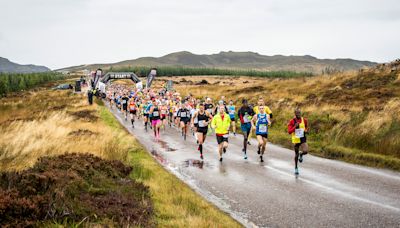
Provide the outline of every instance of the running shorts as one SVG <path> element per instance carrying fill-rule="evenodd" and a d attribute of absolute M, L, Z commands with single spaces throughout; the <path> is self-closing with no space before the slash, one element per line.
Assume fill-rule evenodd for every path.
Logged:
<path fill-rule="evenodd" d="M 197 127 L 197 128 L 196 132 L 203 133 L 203 134 L 207 134 L 208 130 L 208 127 Z"/>
<path fill-rule="evenodd" d="M 251 123 L 243 123 L 242 122 L 241 127 L 242 132 L 247 132 L 248 134 L 251 130 L 251 126 L 252 128 Z"/>
<path fill-rule="evenodd" d="M 180 121 L 185 123 L 186 125 L 190 120 L 190 119 L 186 117 L 187 118 L 181 118 Z"/>
<path fill-rule="evenodd" d="M 217 135 L 216 137 L 217 139 L 217 143 L 220 144 L 224 142 L 228 142 L 228 137 L 220 136 Z"/>
<path fill-rule="evenodd" d="M 258 136 L 262 136 L 264 138 L 268 139 L 268 134 L 255 134 Z"/>
<path fill-rule="evenodd" d="M 155 119 L 157 120 L 152 120 L 151 122 L 153 127 L 154 126 L 155 126 L 161 122 L 161 120 L 159 119 Z"/>

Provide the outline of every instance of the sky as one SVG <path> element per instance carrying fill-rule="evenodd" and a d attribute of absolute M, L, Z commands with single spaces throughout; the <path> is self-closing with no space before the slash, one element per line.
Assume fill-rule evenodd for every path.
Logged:
<path fill-rule="evenodd" d="M 400 0 L 394 0 L 173 0 L 0 0 L 0 56 L 21 64 L 31 64 L 44 65 L 53 69 L 75 65 L 95 63 L 109 63 L 149 56 L 158 57 L 177 51 L 189 51 L 196 54 L 212 54 L 224 51 L 251 51 L 266 55 L 310 55 L 320 58 L 350 58 L 380 62 L 385 62 L 400 58 Z"/>

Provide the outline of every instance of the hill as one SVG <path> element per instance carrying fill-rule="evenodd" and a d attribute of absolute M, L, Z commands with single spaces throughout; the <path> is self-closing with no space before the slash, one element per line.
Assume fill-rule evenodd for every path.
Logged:
<path fill-rule="evenodd" d="M 12 62 L 9 60 L 5 58 L 0 57 L 0 73 L 28 73 L 41 72 L 45 72 L 50 71 L 50 69 L 44 66 L 39 66 L 30 64 L 28 65 L 22 65 Z"/>
<path fill-rule="evenodd" d="M 252 69 L 276 71 L 286 71 L 309 72 L 319 74 L 326 70 L 342 71 L 355 70 L 362 68 L 375 66 L 378 63 L 367 61 L 362 61 L 350 59 L 319 59 L 310 55 L 300 56 L 290 56 L 276 55 L 272 56 L 262 55 L 252 52 L 221 52 L 217 54 L 205 55 L 199 55 L 184 51 L 169 54 L 158 58 L 152 57 L 144 57 L 136 59 L 123 61 L 115 63 L 103 64 L 94 64 L 71 67 L 62 69 L 71 71 L 87 69 L 94 69 L 101 68 L 106 69 L 112 67 L 114 68 L 132 66 L 172 66 L 193 67 L 216 68 L 239 69 Z"/>

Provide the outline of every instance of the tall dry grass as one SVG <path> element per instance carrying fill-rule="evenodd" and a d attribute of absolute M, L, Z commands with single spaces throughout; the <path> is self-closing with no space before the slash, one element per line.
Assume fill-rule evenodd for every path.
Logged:
<path fill-rule="evenodd" d="M 40 156 L 54 156 L 62 154 L 75 152 L 80 153 L 91 153 L 106 159 L 117 159 L 126 161 L 128 148 L 123 144 L 119 142 L 124 140 L 127 136 L 123 134 L 114 132 L 107 126 L 100 124 L 101 120 L 97 112 L 97 105 L 87 106 L 85 101 L 82 95 L 72 95 L 68 92 L 61 92 L 56 91 L 50 92 L 46 91 L 44 98 L 40 92 L 29 98 L 23 98 L 14 103 L 15 97 L 8 100 L 3 98 L 0 107 L 9 106 L 3 110 L 2 121 L 0 125 L 0 170 L 21 170 L 32 166 Z M 47 106 L 47 110 L 39 110 L 37 106 L 43 106 Z M 84 116 L 89 112 L 90 120 Z"/>
<path fill-rule="evenodd" d="M 340 154 L 343 147 L 348 152 L 353 150 L 354 153 L 364 152 L 361 164 L 392 168 L 400 170 L 400 115 L 400 105 L 399 101 L 400 93 L 400 72 L 371 70 L 362 72 L 351 72 L 332 75 L 324 75 L 308 78 L 276 79 L 262 79 L 256 80 L 246 77 L 223 78 L 213 77 L 205 77 L 197 78 L 189 77 L 171 78 L 178 83 L 174 85 L 175 89 L 184 95 L 191 93 L 197 98 L 212 97 L 216 102 L 223 94 L 227 100 L 233 99 L 237 107 L 241 107 L 241 100 L 245 98 L 255 105 L 258 98 L 263 97 L 267 105 L 272 109 L 274 116 L 274 125 L 271 129 L 270 141 L 291 147 L 290 138 L 286 132 L 286 124 L 293 116 L 294 108 L 300 108 L 309 120 L 311 130 L 309 136 L 312 152 L 317 155 L 324 156 L 327 147 L 332 155 L 332 148 L 337 148 L 336 154 Z M 383 155 L 372 158 L 372 162 L 364 162 L 364 157 L 371 155 Z M 358 163 L 357 158 L 362 156 L 352 156 L 351 162 Z M 384 157 L 391 161 L 387 162 L 382 159 L 381 163 L 376 161 Z M 199 84 L 200 80 L 206 80 L 208 84 Z"/>

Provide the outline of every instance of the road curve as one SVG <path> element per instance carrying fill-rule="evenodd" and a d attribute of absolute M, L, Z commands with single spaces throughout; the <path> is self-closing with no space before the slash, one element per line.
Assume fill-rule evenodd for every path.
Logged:
<path fill-rule="evenodd" d="M 300 166 L 300 176 L 296 177 L 293 173 L 293 151 L 272 144 L 268 144 L 264 163 L 259 163 L 256 151 L 256 141 L 252 140 L 248 150 L 249 159 L 244 161 L 241 150 L 242 135 L 232 136 L 228 139 L 230 143 L 222 164 L 218 161 L 217 144 L 214 136 L 208 136 L 204 148 L 204 162 L 200 161 L 196 143 L 194 137 L 189 136 L 185 142 L 176 129 L 168 127 L 161 135 L 161 140 L 155 140 L 150 130 L 146 132 L 141 121 L 136 122 L 136 128 L 132 128 L 129 121 L 125 121 L 117 110 L 111 110 L 120 123 L 125 126 L 127 130 L 139 140 L 158 162 L 185 182 L 201 195 L 247 227 L 400 227 L 400 173 L 365 167 L 317 157 L 310 155 L 305 156 L 305 160 Z"/>

